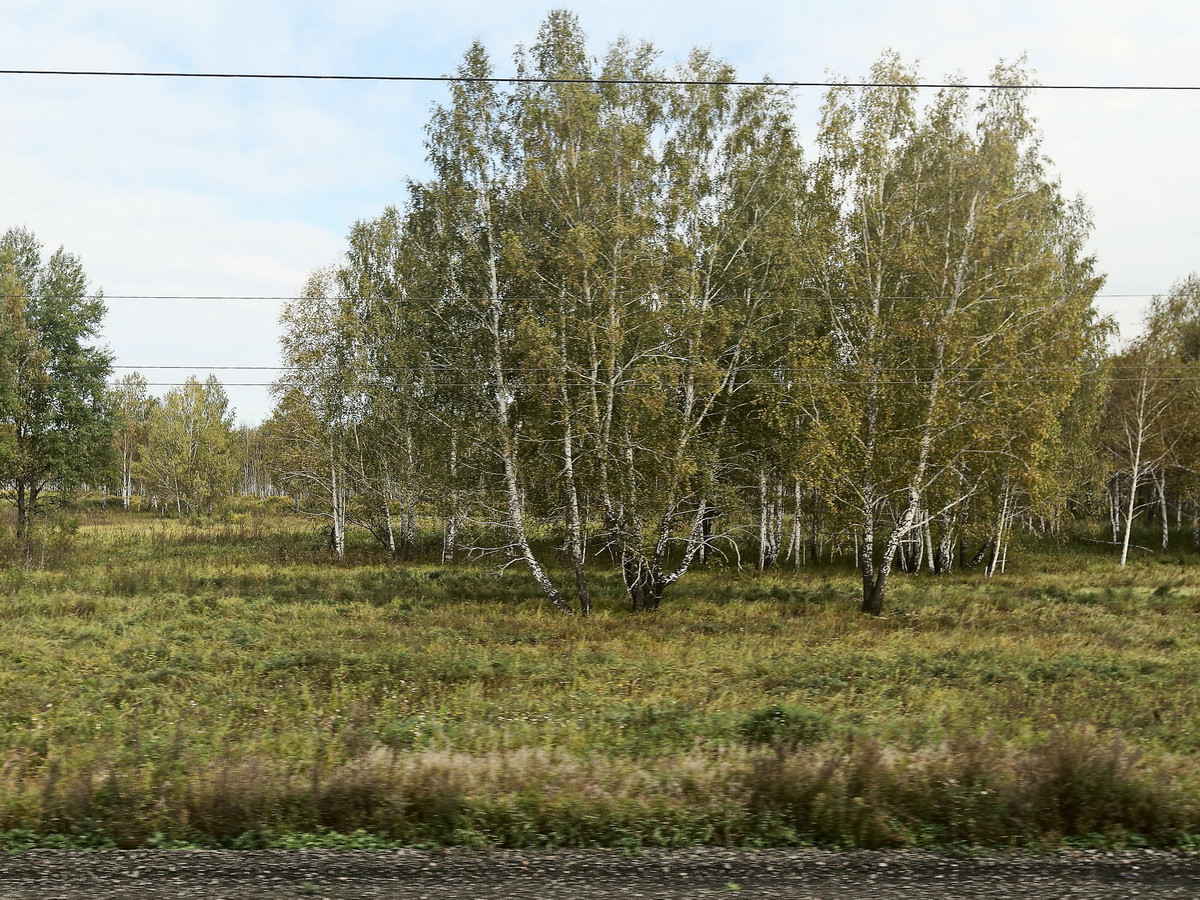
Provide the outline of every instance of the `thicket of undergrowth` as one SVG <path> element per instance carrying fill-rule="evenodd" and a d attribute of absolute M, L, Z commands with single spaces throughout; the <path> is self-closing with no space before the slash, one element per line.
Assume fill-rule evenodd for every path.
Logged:
<path fill-rule="evenodd" d="M 978 738 L 904 754 L 870 739 L 834 746 L 761 750 L 730 748 L 647 759 L 587 758 L 528 748 L 474 755 L 444 751 L 397 752 L 381 747 L 332 766 L 232 756 L 203 763 L 172 755 L 119 768 L 92 763 L 64 776 L 55 765 L 25 765 L 11 756 L 0 775 L 0 846 L 72 842 L 77 846 L 280 846 L 305 835 L 305 843 L 420 844 L 521 847 L 563 846 L 674 847 L 698 843 L 744 846 L 815 844 L 837 847 L 889 847 L 919 845 L 1024 845 L 1072 838 L 1111 843 L 1193 846 L 1200 821 L 1200 785 L 1182 760 L 1159 759 L 1152 765 L 1122 740 L 1079 729 L 1056 732 L 1024 751 Z"/>
<path fill-rule="evenodd" d="M 1067 840 L 1191 847 L 1200 831 L 1200 647 L 1200 583 L 1188 560 L 1158 555 L 1120 572 L 1104 554 L 1063 544 L 1033 549 L 1001 579 L 972 572 L 897 580 L 891 614 L 878 620 L 858 614 L 853 572 L 835 566 L 765 575 L 720 566 L 694 572 L 656 615 L 629 615 L 619 581 L 596 580 L 597 613 L 587 620 L 558 614 L 519 573 L 419 559 L 411 564 L 386 563 L 364 545 L 334 566 L 319 534 L 276 513 L 194 525 L 88 509 L 52 535 L 57 552 L 39 565 L 16 559 L 0 571 L 0 846 L 393 844 L 675 846 L 684 844 L 878 846 L 929 844 L 1027 845 Z"/>

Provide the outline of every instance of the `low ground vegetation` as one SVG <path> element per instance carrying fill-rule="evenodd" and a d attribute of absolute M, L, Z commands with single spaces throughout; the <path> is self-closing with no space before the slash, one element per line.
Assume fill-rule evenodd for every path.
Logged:
<path fill-rule="evenodd" d="M 1191 557 L 1148 553 L 1117 571 L 1104 547 L 1041 541 L 1004 577 L 985 579 L 976 571 L 903 577 L 888 615 L 875 619 L 857 614 L 857 576 L 849 564 L 765 575 L 710 561 L 654 615 L 630 615 L 619 575 L 596 580 L 592 617 L 563 617 L 523 575 L 476 564 L 440 565 L 434 535 L 427 555 L 395 564 L 364 543 L 338 562 L 308 521 L 246 509 L 196 523 L 95 508 L 69 513 L 34 549 L 0 565 L 0 846 L 614 846 L 848 846 L 1113 844 L 1196 847 L 1200 828 L 1200 647 L 1200 580 Z"/>

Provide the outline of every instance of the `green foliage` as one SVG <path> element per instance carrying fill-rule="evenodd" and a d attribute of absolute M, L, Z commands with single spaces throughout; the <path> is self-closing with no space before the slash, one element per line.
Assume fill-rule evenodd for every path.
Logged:
<path fill-rule="evenodd" d="M 17 508 L 17 534 L 24 538 L 35 521 L 44 491 L 52 484 L 60 493 L 104 477 L 111 454 L 110 440 L 112 425 L 106 381 L 111 369 L 111 356 L 96 345 L 105 311 L 101 294 L 88 295 L 87 278 L 78 259 L 61 248 L 44 260 L 40 242 L 27 230 L 13 227 L 0 237 L 0 486 L 12 488 L 11 499 Z"/>
<path fill-rule="evenodd" d="M 812 710 L 793 704 L 772 704 L 753 711 L 739 724 L 739 732 L 747 743 L 754 745 L 781 745 L 794 747 L 817 744 L 830 736 L 830 721 L 828 717 Z"/>
<path fill-rule="evenodd" d="M 426 129 L 431 178 L 410 184 L 405 202 L 353 226 L 340 264 L 317 272 L 284 314 L 286 371 L 269 431 L 277 475 L 309 513 L 329 519 L 331 547 L 344 558 L 347 526 L 361 526 L 399 557 L 412 555 L 416 508 L 437 510 L 446 559 L 453 559 L 469 521 L 488 523 L 477 544 L 525 565 L 541 591 L 559 610 L 589 612 L 591 585 L 610 571 L 619 574 L 632 609 L 651 612 L 697 562 L 739 547 L 748 519 L 758 517 L 758 565 L 851 551 L 862 569 L 863 610 L 879 614 L 894 559 L 911 569 L 927 551 L 942 572 L 973 542 L 988 573 L 1003 568 L 1018 514 L 1061 524 L 1071 489 L 1096 480 L 1085 476 L 1104 393 L 1106 329 L 1091 304 L 1102 280 L 1084 249 L 1090 225 L 1084 205 L 1063 196 L 1028 110 L 1024 63 L 997 66 L 985 93 L 950 84 L 925 104 L 916 72 L 886 53 L 863 85 L 838 84 L 828 92 L 812 158 L 803 152 L 786 90 L 740 83 L 733 68 L 707 50 L 693 50 L 668 78 L 652 45 L 619 40 L 594 57 L 576 15 L 557 9 L 515 58 L 520 84 L 497 83 L 487 49 L 472 44 Z M 537 546 L 542 538 L 565 549 L 571 563 L 564 579 Z"/>
<path fill-rule="evenodd" d="M 227 395 L 214 375 L 202 382 L 190 376 L 183 386 L 169 391 L 160 403 L 152 404 L 144 416 L 146 437 L 144 450 L 132 466 L 149 491 L 161 498 L 165 508 L 174 507 L 179 516 L 211 512 L 218 500 L 229 494 L 237 473 L 238 462 L 234 455 L 233 412 L 229 409 Z M 122 409 L 129 422 L 136 422 L 139 413 L 135 386 L 130 409 Z M 126 422 L 122 427 L 137 427 Z"/>

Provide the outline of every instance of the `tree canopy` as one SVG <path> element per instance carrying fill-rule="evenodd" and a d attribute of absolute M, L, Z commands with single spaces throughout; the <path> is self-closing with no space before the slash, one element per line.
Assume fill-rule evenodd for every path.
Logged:
<path fill-rule="evenodd" d="M 97 344 L 105 310 L 101 293 L 89 293 L 87 278 L 78 259 L 61 248 L 46 258 L 36 237 L 26 229 L 12 228 L 0 238 L 0 325 L 0 469 L 0 483 L 11 489 L 17 511 L 17 532 L 24 536 L 35 521 L 43 493 L 49 486 L 65 490 L 86 482 L 101 481 L 110 458 L 111 415 L 106 382 L 111 370 L 111 355 Z"/>
<path fill-rule="evenodd" d="M 300 301 L 285 316 L 289 375 L 280 383 L 281 413 L 317 448 L 334 524 L 356 497 L 360 523 L 391 538 L 394 513 L 424 499 L 442 510 L 450 552 L 463 522 L 493 534 L 490 549 L 524 564 L 555 606 L 587 611 L 589 570 L 612 560 L 635 609 L 654 609 L 668 587 L 710 553 L 737 552 L 750 516 L 758 519 L 759 565 L 802 552 L 801 529 L 851 543 L 863 574 L 863 609 L 878 614 L 892 564 L 919 543 L 947 569 L 951 548 L 981 538 L 995 568 L 1016 512 L 1045 508 L 1046 485 L 1067 478 L 1070 435 L 1079 425 L 1104 333 L 1090 302 L 1101 281 L 1083 250 L 1089 226 L 1083 206 L 1063 198 L 1045 160 L 1020 87 L 991 91 L 981 100 L 965 88 L 948 87 L 923 107 L 915 88 L 842 85 L 829 91 L 815 153 L 803 153 L 786 90 L 737 84 L 733 68 L 707 51 L 695 51 L 671 73 L 651 45 L 620 40 L 595 59 L 574 15 L 551 12 L 533 43 L 516 51 L 518 74 L 536 80 L 500 87 L 484 46 L 471 46 L 426 131 L 432 178 L 410 184 L 406 204 L 353 227 L 345 260 L 321 279 L 320 302 Z M 561 544 L 574 572 L 569 585 L 558 583 L 542 559 L 545 534 Z M 915 84 L 916 72 L 888 54 L 872 70 L 869 83 Z M 995 84 L 1026 83 L 1027 72 L 1003 64 L 992 73 Z M 791 501 L 791 537 L 784 545 L 785 498 Z"/>

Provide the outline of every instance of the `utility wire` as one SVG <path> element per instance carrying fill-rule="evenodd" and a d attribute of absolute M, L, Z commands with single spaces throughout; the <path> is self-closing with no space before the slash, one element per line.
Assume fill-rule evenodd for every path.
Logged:
<path fill-rule="evenodd" d="M 797 380 L 805 383 L 862 386 L 921 386 L 923 382 L 913 379 L 856 379 L 811 375 Z M 1069 378 L 1047 378 L 1038 373 L 1024 378 L 970 378 L 958 383 L 951 380 L 949 384 L 986 385 L 1075 384 L 1079 379 Z M 539 387 L 556 391 L 559 387 L 577 388 L 592 388 L 598 386 L 595 381 L 547 382 L 519 381 L 508 386 L 521 390 Z M 621 388 L 641 387 L 662 390 L 670 387 L 669 381 L 649 381 L 621 380 L 616 385 Z M 1155 384 L 1177 384 L 1200 383 L 1200 374 L 1169 377 L 1159 377 L 1152 379 Z M 732 387 L 779 387 L 786 383 L 780 380 L 749 379 L 736 381 Z M 221 382 L 220 387 L 249 387 L 272 388 L 289 386 L 275 382 Z M 479 388 L 482 382 L 447 382 L 435 381 L 429 386 L 437 388 Z M 189 382 L 145 382 L 146 387 L 185 387 Z M 1140 383 L 1142 378 L 1107 378 L 1106 383 Z M 386 379 L 359 382 L 359 388 L 391 384 Z M 117 387 L 117 382 L 109 382 L 109 387 Z M 347 396 L 358 391 L 344 391 Z"/>
<path fill-rule="evenodd" d="M 455 76 L 308 74 L 290 73 L 125 71 L 108 70 L 0 69 L 1 75 L 236 80 L 434 83 L 565 84 L 650 86 L 704 86 L 814 88 L 905 88 L 928 89 L 961 88 L 979 90 L 1021 89 L 1063 91 L 1101 91 L 1190 92 L 1200 91 L 1200 85 L 1058 84 L 1010 84 L 938 82 L 876 82 L 747 80 L 562 78 L 506 76 L 479 77 Z"/>
<path fill-rule="evenodd" d="M 331 374 L 328 370 L 304 366 L 224 365 L 188 365 L 168 364 L 164 365 L 113 365 L 111 369 L 136 371 L 149 370 L 261 371 L 289 373 L 304 373 Z M 408 366 L 393 366 L 379 371 L 385 374 L 401 374 L 451 370 L 457 373 L 490 373 L 495 370 L 489 366 L 457 366 L 437 368 Z M 830 371 L 827 367 L 760 366 L 739 366 L 737 371 L 819 375 Z M 934 367 L 924 366 L 884 366 L 871 368 L 876 371 L 895 373 L 926 374 L 936 371 Z M 1177 367 L 1170 365 L 1110 365 L 1103 368 L 1114 371 L 1171 371 Z M 503 367 L 504 374 L 524 374 L 557 373 L 563 371 L 561 367 Z M 1052 365 L 1037 368 L 1036 372 L 1063 372 L 1084 374 L 1096 371 L 1100 366 L 1094 368 Z"/>
<path fill-rule="evenodd" d="M 132 295 L 103 294 L 102 300 L 185 300 L 208 301 L 282 301 L 321 300 L 332 302 L 345 298 L 316 298 L 300 296 L 268 295 L 167 295 L 148 294 Z M 459 302 L 463 303 L 504 302 L 558 302 L 562 300 L 583 302 L 581 298 L 560 298 L 508 296 L 497 298 L 471 297 L 372 296 L 366 299 L 384 302 L 419 302 L 434 303 Z M 946 300 L 954 298 L 931 295 L 886 295 L 877 297 L 815 295 L 808 297 L 758 297 L 759 301 L 785 302 L 819 300 L 849 301 L 874 299 L 887 300 L 919 299 L 928 300 Z M 744 300 L 740 297 L 703 297 L 653 297 L 622 298 L 617 301 L 622 303 L 651 301 L 663 303 L 712 301 L 717 300 Z M 1145 299 L 1160 295 L 1153 293 L 1101 293 L 1092 296 L 1098 299 Z M 1033 299 L 1017 296 L 995 299 Z M 607 302 L 609 298 L 594 298 L 594 302 Z"/>

